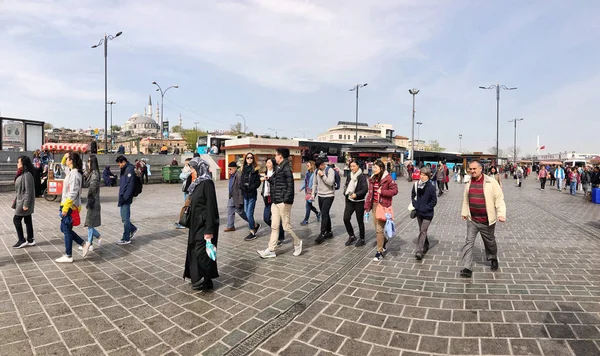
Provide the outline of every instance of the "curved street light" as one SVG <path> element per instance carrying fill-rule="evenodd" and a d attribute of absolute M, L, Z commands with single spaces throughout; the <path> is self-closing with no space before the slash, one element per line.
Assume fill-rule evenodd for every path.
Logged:
<path fill-rule="evenodd" d="M 242 118 L 244 122 L 243 132 L 245 136 L 247 128 L 246 124 L 246 120 L 244 116 L 240 114 L 236 114 L 236 118 L 238 116 Z"/>
<path fill-rule="evenodd" d="M 359 89 L 368 85 L 368 83 L 363 83 L 365 84 L 357 84 L 352 88 L 348 91 L 356 91 L 356 108 L 355 113 L 356 117 L 355 138 L 355 142 L 358 142 L 358 103 L 359 93 Z"/>
<path fill-rule="evenodd" d="M 179 88 L 179 86 L 178 85 L 174 85 L 169 87 L 163 91 L 159 84 L 155 81 L 151 82 L 159 88 L 155 91 L 159 91 L 161 95 L 161 111 L 160 126 L 159 130 L 160 134 L 160 144 L 162 147 L 163 131 L 163 127 L 164 107 L 164 97 L 168 90 L 172 88 Z"/>
<path fill-rule="evenodd" d="M 514 87 L 508 87 L 504 85 L 497 84 L 495 85 L 491 85 L 487 87 L 483 86 L 479 86 L 480 89 L 489 90 L 496 90 L 497 108 L 497 126 L 496 149 L 496 161 L 495 165 L 497 166 L 499 163 L 498 164 L 499 156 L 499 109 L 500 93 L 500 89 L 507 90 L 515 90 L 518 88 Z"/>
<path fill-rule="evenodd" d="M 516 145 L 517 127 L 517 123 L 518 121 L 522 121 L 525 119 L 521 118 L 516 118 L 507 122 L 514 122 L 514 144 L 513 148 L 514 158 L 514 162 L 516 165 L 517 157 Z"/>
<path fill-rule="evenodd" d="M 121 35 L 123 31 L 119 31 L 116 35 L 106 35 L 95 45 L 91 46 L 91 48 L 96 48 L 103 45 L 104 49 L 105 68 L 104 72 L 105 80 L 105 96 L 104 100 L 105 104 L 104 103 L 105 109 L 105 128 L 104 132 L 105 148 L 105 153 L 108 154 L 108 142 L 107 133 L 108 127 L 107 129 L 108 121 L 108 110 L 107 106 L 108 102 L 107 97 L 107 48 L 108 40 L 112 40 Z M 112 110 L 112 105 L 111 108 Z"/>

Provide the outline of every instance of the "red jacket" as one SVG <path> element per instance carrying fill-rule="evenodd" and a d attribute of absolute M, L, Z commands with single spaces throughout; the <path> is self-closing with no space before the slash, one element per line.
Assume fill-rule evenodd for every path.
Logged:
<path fill-rule="evenodd" d="M 379 203 L 384 207 L 390 207 L 392 204 L 392 199 L 398 192 L 397 184 L 396 183 L 387 172 L 384 172 L 383 176 L 380 182 L 381 192 L 379 196 Z M 374 194 L 373 187 L 373 180 L 372 176 L 369 180 L 369 189 L 366 197 L 364 206 L 366 211 L 372 210 L 373 204 L 373 198 Z"/>

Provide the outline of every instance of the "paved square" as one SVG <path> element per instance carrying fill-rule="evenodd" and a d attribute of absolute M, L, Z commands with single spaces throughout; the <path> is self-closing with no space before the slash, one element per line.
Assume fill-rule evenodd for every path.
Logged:
<path fill-rule="evenodd" d="M 343 198 L 338 190 L 333 210 L 334 238 L 317 247 L 313 242 L 320 228 L 313 217 L 308 227 L 299 226 L 304 214 L 303 194 L 297 193 L 292 215 L 295 231 L 304 241 L 303 255 L 295 258 L 289 237 L 275 259 L 261 261 L 255 250 L 266 248 L 267 230 L 261 230 L 256 241 L 242 241 L 247 232 L 242 220 L 236 219 L 237 232 L 221 234 L 218 251 L 219 277 L 214 293 L 196 293 L 182 278 L 188 230 L 175 230 L 172 224 L 183 202 L 179 185 L 148 185 L 132 206 L 132 221 L 141 229 L 132 245 L 116 246 L 122 232 L 116 201 L 117 188 L 102 188 L 103 245 L 84 259 L 74 252 L 75 264 L 59 265 L 54 262 L 64 248 L 57 215 L 59 203 L 37 199 L 34 219 L 36 246 L 18 250 L 11 249 L 16 240 L 10 206 L 12 194 L 0 193 L 0 355 L 251 355 L 582 355 L 600 355 L 600 206 L 549 188 L 542 192 L 531 177 L 518 189 L 511 180 L 505 182 L 508 221 L 496 228 L 501 270 L 493 273 L 485 262 L 481 240 L 477 241 L 473 279 L 459 277 L 460 250 L 467 230 L 459 215 L 463 186 L 451 182 L 450 191 L 440 198 L 430 230 L 431 249 L 423 261 L 414 260 L 417 224 L 408 217 L 410 183 L 398 180 L 400 194 L 394 200 L 398 233 L 382 262 L 374 262 L 374 230 L 371 222 L 367 227 L 367 245 L 360 248 L 343 246 L 347 236 L 342 222 Z M 226 216 L 226 182 L 217 183 L 223 230 Z M 254 218 L 261 222 L 263 205 L 259 198 Z M 88 236 L 84 227 L 77 227 L 78 234 Z"/>

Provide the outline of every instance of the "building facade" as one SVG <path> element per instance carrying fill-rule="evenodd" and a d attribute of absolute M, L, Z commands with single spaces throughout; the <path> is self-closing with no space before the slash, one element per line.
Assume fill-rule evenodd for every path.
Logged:
<path fill-rule="evenodd" d="M 348 143 L 353 143 L 357 141 L 356 135 L 358 130 L 358 138 L 371 137 L 376 136 L 391 139 L 395 136 L 394 133 L 393 126 L 389 124 L 378 124 L 370 126 L 366 123 L 358 123 L 353 122 L 339 121 L 336 126 L 329 128 L 326 132 L 319 135 L 317 140 L 325 142 Z"/>
<path fill-rule="evenodd" d="M 151 97 L 149 97 L 149 101 L 148 105 L 145 109 L 143 115 L 138 113 L 134 113 L 126 122 L 121 129 L 121 133 L 123 134 L 135 136 L 157 136 L 160 131 L 160 127 L 158 123 L 152 117 L 152 106 Z M 158 121 L 159 115 L 158 105 L 156 114 Z"/>

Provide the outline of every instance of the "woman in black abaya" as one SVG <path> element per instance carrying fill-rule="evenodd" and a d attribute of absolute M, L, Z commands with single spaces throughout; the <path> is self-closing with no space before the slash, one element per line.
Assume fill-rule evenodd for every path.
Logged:
<path fill-rule="evenodd" d="M 213 289 L 213 279 L 218 277 L 217 264 L 208 255 L 206 251 L 206 241 L 211 241 L 214 246 L 217 246 L 219 226 L 219 217 L 215 186 L 210 176 L 208 163 L 197 156 L 189 162 L 189 166 L 197 171 L 197 177 L 188 188 L 189 196 L 191 200 L 190 209 L 190 222 L 186 260 L 185 268 L 183 277 L 191 279 L 193 289 L 204 291 Z"/>

